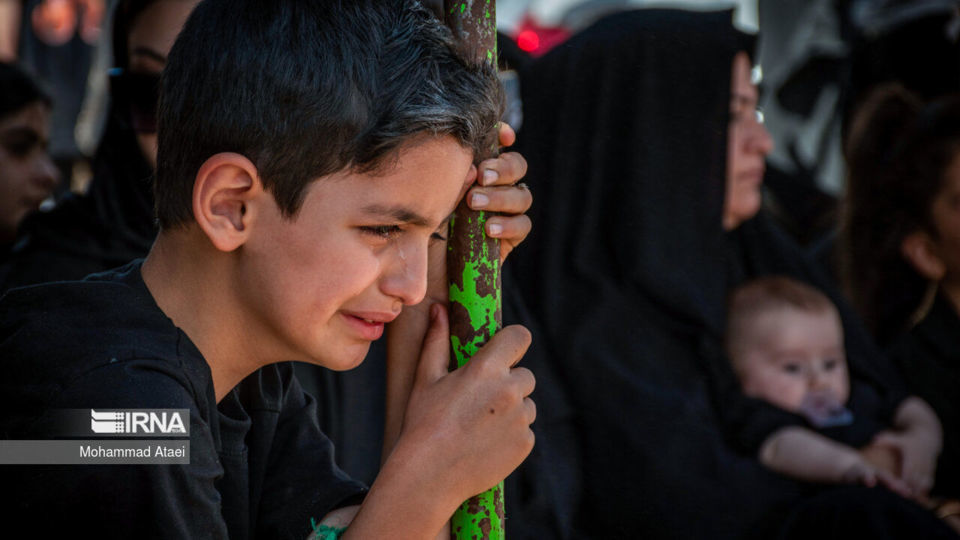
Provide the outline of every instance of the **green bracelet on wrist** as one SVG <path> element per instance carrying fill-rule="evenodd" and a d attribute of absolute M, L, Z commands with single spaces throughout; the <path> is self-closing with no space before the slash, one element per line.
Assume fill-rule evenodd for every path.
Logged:
<path fill-rule="evenodd" d="M 337 527 L 333 527 L 320 523 L 321 524 L 316 523 L 315 519 L 311 517 L 311 525 L 313 532 L 313 536 L 311 540 L 338 540 L 346 530 L 346 527 L 341 528 Z"/>

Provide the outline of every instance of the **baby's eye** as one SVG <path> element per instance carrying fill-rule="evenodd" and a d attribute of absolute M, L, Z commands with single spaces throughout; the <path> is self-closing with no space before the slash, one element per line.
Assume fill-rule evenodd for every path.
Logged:
<path fill-rule="evenodd" d="M 839 365 L 839 360 L 835 359 L 827 359 L 824 363 L 824 369 L 830 371 L 838 367 Z"/>
<path fill-rule="evenodd" d="M 393 237 L 401 231 L 401 228 L 397 225 L 377 225 L 373 226 L 362 226 L 358 228 L 364 233 L 384 239 L 389 239 Z"/>
<path fill-rule="evenodd" d="M 799 374 L 801 371 L 801 366 L 798 364 L 789 363 L 782 366 L 783 371 L 789 374 Z"/>

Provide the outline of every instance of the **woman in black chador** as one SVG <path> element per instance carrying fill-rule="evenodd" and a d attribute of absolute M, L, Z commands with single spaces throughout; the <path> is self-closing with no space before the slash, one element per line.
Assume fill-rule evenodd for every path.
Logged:
<path fill-rule="evenodd" d="M 669 10 L 643 10 L 611 15 L 538 60 L 520 75 L 525 119 L 518 141 L 529 163 L 528 183 L 538 199 L 531 216 L 537 226 L 505 276 L 506 298 L 518 297 L 515 316 L 534 326 L 535 345 L 524 361 L 538 374 L 538 449 L 511 483 L 518 487 L 511 520 L 523 520 L 551 504 L 560 529 L 572 537 L 619 538 L 806 538 L 811 534 L 899 538 L 908 532 L 926 537 L 952 534 L 930 512 L 884 489 L 849 486 L 829 488 L 796 482 L 762 468 L 756 457 L 761 444 L 781 427 L 806 425 L 805 418 L 743 396 L 722 350 L 727 292 L 749 278 L 782 273 L 820 288 L 837 304 L 844 324 L 855 398 L 849 403 L 856 421 L 831 435 L 857 448 L 871 441 L 858 410 L 896 418 L 906 398 L 889 363 L 881 357 L 855 317 L 830 284 L 759 209 L 764 160 L 772 144 L 755 111 L 756 91 L 748 76 L 752 39 L 732 29 L 730 12 L 698 13 Z"/>

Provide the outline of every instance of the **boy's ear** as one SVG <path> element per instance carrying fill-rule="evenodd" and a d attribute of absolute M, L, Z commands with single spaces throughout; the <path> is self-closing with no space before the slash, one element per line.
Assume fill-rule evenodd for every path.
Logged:
<path fill-rule="evenodd" d="M 263 194 L 263 187 L 256 168 L 252 162 L 241 154 L 227 152 L 217 154 L 207 159 L 199 169 L 195 179 L 192 201 L 194 217 L 200 227 L 216 248 L 225 252 L 233 251 L 242 245 L 249 237 L 249 224 L 253 221 L 257 205 L 251 203 Z"/>
<path fill-rule="evenodd" d="M 917 272 L 928 280 L 939 281 L 944 277 L 946 266 L 938 254 L 935 244 L 928 233 L 918 230 L 906 236 L 900 244 L 901 253 L 907 261 Z"/>

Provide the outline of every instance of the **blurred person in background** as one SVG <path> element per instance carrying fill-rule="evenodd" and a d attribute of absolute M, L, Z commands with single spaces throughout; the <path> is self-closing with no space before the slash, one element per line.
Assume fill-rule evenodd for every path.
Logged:
<path fill-rule="evenodd" d="M 0 261 L 5 259 L 19 227 L 28 214 L 37 210 L 42 202 L 50 196 L 58 182 L 58 173 L 47 152 L 49 140 L 49 124 L 52 101 L 23 70 L 12 64 L 0 63 Z"/>
<path fill-rule="evenodd" d="M 69 196 L 50 212 L 37 215 L 25 224 L 8 263 L 8 274 L 0 290 L 42 282 L 81 279 L 89 274 L 120 266 L 147 253 L 157 233 L 153 218 L 153 198 L 150 181 L 156 157 L 155 115 L 159 80 L 166 56 L 187 16 L 197 2 L 192 0 L 124 0 L 118 4 L 114 17 L 113 47 L 116 68 L 111 71 L 111 104 L 105 130 L 94 159 L 94 177 L 86 194 Z"/>
<path fill-rule="evenodd" d="M 888 349 L 912 391 L 929 402 L 942 420 L 944 431 L 944 447 L 939 460 L 933 496 L 960 499 L 960 309 L 960 95 L 951 95 L 925 105 L 919 96 L 895 84 L 878 87 L 867 99 L 852 123 L 848 148 L 849 176 L 840 249 L 847 291 L 875 335 Z M 942 511 L 960 516 L 960 503 Z"/>
<path fill-rule="evenodd" d="M 75 130 L 84 101 L 87 96 L 87 85 L 95 50 L 100 38 L 102 25 L 110 0 L 0 0 L 0 58 L 15 60 L 31 72 L 48 87 L 57 106 L 52 115 L 50 133 L 50 152 L 62 175 L 66 180 L 58 191 L 58 196 L 72 188 L 80 189 L 82 182 L 88 180 L 88 159 L 78 147 Z"/>

